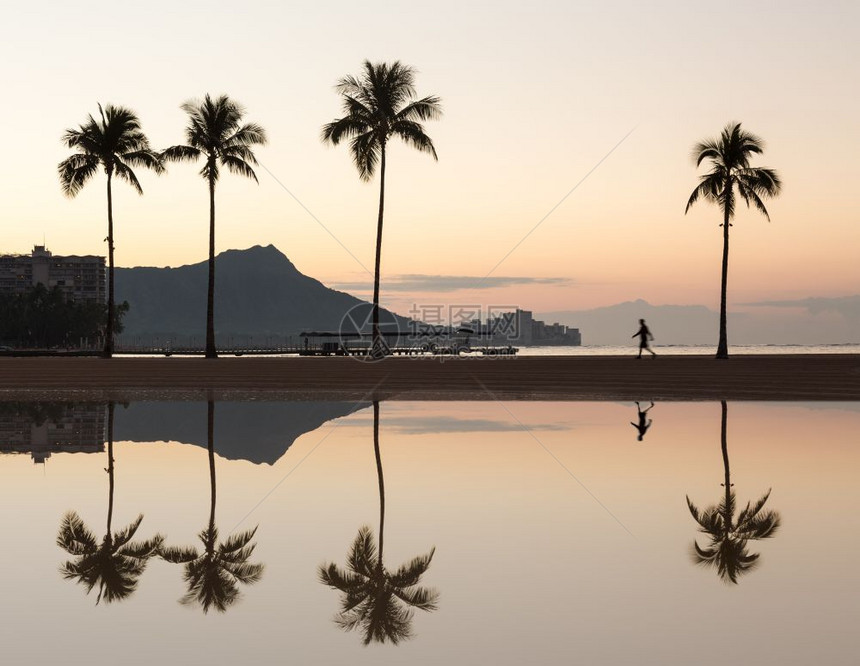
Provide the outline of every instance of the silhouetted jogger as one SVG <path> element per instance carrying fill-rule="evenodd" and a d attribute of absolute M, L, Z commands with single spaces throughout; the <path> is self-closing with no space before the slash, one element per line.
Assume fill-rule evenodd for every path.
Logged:
<path fill-rule="evenodd" d="M 638 423 L 630 422 L 630 424 L 638 430 L 638 441 L 642 441 L 648 429 L 651 425 L 653 421 L 652 419 L 646 419 L 647 412 L 655 406 L 652 400 L 649 407 L 644 410 L 641 409 L 640 403 L 637 400 L 635 403 L 637 407 L 638 415 Z"/>
<path fill-rule="evenodd" d="M 653 340 L 654 338 L 647 326 L 644 319 L 639 319 L 640 327 L 638 331 L 631 338 L 640 337 L 639 352 L 637 358 L 641 358 L 642 351 L 646 350 L 652 354 L 652 357 L 656 357 L 656 353 L 652 350 L 648 344 L 649 340 Z"/>

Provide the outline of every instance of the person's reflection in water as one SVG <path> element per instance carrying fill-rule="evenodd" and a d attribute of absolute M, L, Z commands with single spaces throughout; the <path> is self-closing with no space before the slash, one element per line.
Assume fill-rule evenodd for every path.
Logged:
<path fill-rule="evenodd" d="M 374 441 L 380 501 L 380 520 L 378 544 L 374 542 L 372 528 L 365 526 L 360 528 L 347 557 L 347 567 L 343 570 L 333 563 L 322 564 L 318 570 L 320 582 L 341 592 L 341 609 L 334 619 L 335 623 L 346 631 L 360 629 L 363 634 L 363 643 L 367 645 L 372 642 L 384 643 L 388 639 L 393 645 L 412 637 L 413 608 L 433 612 L 437 607 L 438 594 L 433 588 L 418 587 L 421 578 L 428 569 L 435 551 L 435 546 L 429 553 L 417 557 L 393 571 L 386 568 L 383 561 L 385 505 L 384 481 L 379 444 L 379 403 L 374 400 Z"/>
<path fill-rule="evenodd" d="M 770 490 L 754 504 L 748 503 L 735 520 L 736 500 L 731 481 L 727 445 L 727 401 L 721 401 L 722 412 L 721 429 L 721 442 L 724 465 L 724 485 L 725 493 L 718 505 L 699 510 L 687 495 L 687 502 L 690 513 L 699 525 L 699 531 L 709 536 L 710 543 L 703 548 L 694 540 L 692 552 L 693 561 L 698 564 L 713 567 L 724 582 L 737 584 L 739 576 L 756 568 L 760 554 L 747 552 L 748 541 L 773 537 L 782 521 L 776 511 L 762 511 L 770 495 Z"/>
<path fill-rule="evenodd" d="M 647 419 L 647 414 L 654 406 L 654 402 L 651 401 L 650 406 L 643 410 L 638 400 L 635 403 L 637 407 L 638 415 L 638 422 L 633 422 L 629 423 L 638 431 L 637 441 L 643 441 L 645 434 L 652 424 L 653 420 L 651 419 Z"/>
<path fill-rule="evenodd" d="M 207 441 L 209 459 L 211 498 L 208 526 L 197 535 L 203 546 L 202 552 L 193 547 L 161 547 L 160 554 L 163 559 L 171 563 L 184 565 L 184 579 L 187 585 L 187 592 L 179 601 L 188 605 L 198 604 L 206 614 L 213 605 L 217 611 L 224 612 L 241 597 L 239 584 L 253 584 L 261 579 L 264 568 L 263 564 L 253 564 L 248 562 L 256 546 L 252 541 L 257 528 L 229 535 L 225 541 L 218 543 L 218 532 L 215 522 L 216 494 L 216 483 L 214 449 L 214 403 L 211 399 L 208 403 L 208 418 Z"/>
<path fill-rule="evenodd" d="M 137 589 L 139 579 L 149 560 L 155 555 L 163 540 L 162 535 L 157 535 L 148 540 L 132 541 L 143 520 L 143 514 L 139 515 L 134 522 L 117 532 L 112 532 L 115 478 L 113 447 L 114 403 L 110 402 L 108 406 L 107 440 L 108 450 L 108 468 L 109 486 L 106 533 L 100 544 L 76 512 L 70 511 L 64 516 L 55 543 L 75 558 L 60 565 L 60 571 L 63 578 L 85 585 L 87 594 L 98 586 L 96 605 L 102 600 L 108 603 L 125 599 Z"/>

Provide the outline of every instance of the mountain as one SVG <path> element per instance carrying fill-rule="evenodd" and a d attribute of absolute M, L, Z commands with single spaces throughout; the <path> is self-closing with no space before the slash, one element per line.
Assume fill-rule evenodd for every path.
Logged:
<path fill-rule="evenodd" d="M 716 343 L 718 320 L 718 314 L 703 306 L 678 306 L 674 305 L 654 306 L 643 300 L 639 299 L 610 306 L 578 311 L 561 311 L 535 314 L 536 318 L 549 322 L 558 322 L 581 329 L 583 345 L 633 345 L 631 337 L 638 328 L 638 320 L 643 317 L 654 334 L 656 344 L 699 344 Z"/>
<path fill-rule="evenodd" d="M 345 314 L 352 308 L 365 302 L 349 294 L 331 289 L 316 280 L 301 273 L 285 255 L 272 245 L 221 252 L 216 259 L 216 287 L 215 320 L 216 336 L 222 345 L 230 338 L 239 343 L 253 335 L 258 341 L 268 336 L 295 336 L 306 330 L 337 330 Z M 116 269 L 116 302 L 128 301 L 131 307 L 125 318 L 122 339 L 130 341 L 140 337 L 145 343 L 154 337 L 175 337 L 181 343 L 195 337 L 198 344 L 202 343 L 205 333 L 208 262 L 172 268 L 138 267 Z M 385 321 L 395 316 L 383 309 L 380 320 Z M 397 321 L 405 327 L 407 320 L 397 317 Z"/>
<path fill-rule="evenodd" d="M 320 427 L 330 420 L 342 417 L 369 406 L 369 403 L 335 402 L 217 402 L 215 412 L 214 450 L 219 456 L 233 460 L 246 460 L 256 464 L 273 464 L 282 457 L 297 438 Z M 152 442 L 157 441 L 175 441 L 207 448 L 207 404 L 203 402 L 136 402 L 115 411 L 114 441 Z"/>
<path fill-rule="evenodd" d="M 798 344 L 840 344 L 860 342 L 858 296 L 850 299 L 808 299 L 796 301 L 779 301 L 743 304 L 744 312 L 728 311 L 728 335 L 730 344 L 770 344 L 775 345 Z M 658 345 L 717 345 L 719 316 L 717 312 L 701 305 L 652 305 L 641 299 L 609 306 L 586 310 L 536 313 L 535 317 L 549 322 L 554 321 L 581 329 L 583 345 L 636 345 L 631 337 L 638 327 L 638 319 L 645 319 Z"/>

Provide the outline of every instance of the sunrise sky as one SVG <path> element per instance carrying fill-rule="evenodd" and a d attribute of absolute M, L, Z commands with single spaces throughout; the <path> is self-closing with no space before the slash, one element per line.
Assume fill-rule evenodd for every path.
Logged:
<path fill-rule="evenodd" d="M 777 168 L 785 181 L 783 195 L 768 204 L 773 222 L 742 208 L 733 227 L 729 307 L 752 301 L 848 296 L 860 292 L 856 148 L 860 139 L 860 97 L 855 83 L 860 57 L 856 32 L 860 10 L 857 2 L 730 2 L 697 6 L 682 2 L 443 2 L 394 6 L 387 2 L 211 2 L 24 4 L 5 9 L 0 34 L 4 95 L 0 116 L 5 135 L 0 163 L 1 252 L 26 252 L 44 240 L 58 254 L 104 254 L 106 229 L 103 175 L 73 201 L 61 194 L 55 167 L 68 153 L 59 142 L 64 129 L 82 123 L 98 102 L 127 105 L 137 111 L 155 148 L 181 142 L 185 116 L 178 105 L 205 93 L 233 95 L 269 133 L 269 145 L 258 150 L 260 185 L 225 174 L 218 189 L 217 250 L 273 243 L 305 273 L 332 285 L 366 296 L 372 267 L 378 182 L 360 183 L 346 149 L 322 146 L 319 128 L 341 112 L 333 84 L 343 75 L 358 72 L 362 60 L 400 60 L 418 69 L 418 93 L 441 95 L 446 115 L 426 127 L 437 146 L 439 162 L 398 145 L 390 150 L 383 259 L 383 302 L 402 310 L 415 301 L 510 303 L 538 311 L 584 309 L 642 297 L 655 304 L 701 304 L 716 309 L 719 296 L 720 219 L 716 207 L 700 204 L 686 217 L 683 208 L 698 175 L 689 158 L 691 146 L 736 119 L 766 140 L 766 153 L 756 164 Z M 162 177 L 140 172 L 144 197 L 119 184 L 115 189 L 117 265 L 173 266 L 202 261 L 207 254 L 207 189 L 193 166 L 179 164 Z M 544 218 L 601 159 L 606 158 L 548 217 Z"/>

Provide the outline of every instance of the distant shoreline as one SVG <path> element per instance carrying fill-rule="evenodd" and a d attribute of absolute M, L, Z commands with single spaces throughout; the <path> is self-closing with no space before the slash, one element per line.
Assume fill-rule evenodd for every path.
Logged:
<path fill-rule="evenodd" d="M 735 356 L 727 361 L 717 361 L 711 356 L 662 356 L 637 360 L 632 356 L 525 356 L 507 359 L 389 358 L 375 364 L 348 358 L 237 358 L 226 356 L 214 361 L 200 358 L 0 358 L 0 400 L 56 400 L 61 401 L 207 399 L 309 400 L 314 399 L 357 401 L 376 400 L 661 400 L 860 401 L 860 354 L 772 354 Z"/>

